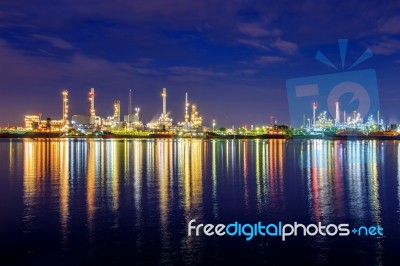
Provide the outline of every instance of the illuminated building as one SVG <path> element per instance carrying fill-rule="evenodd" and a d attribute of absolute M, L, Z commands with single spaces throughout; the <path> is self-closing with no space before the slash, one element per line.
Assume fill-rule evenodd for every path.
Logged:
<path fill-rule="evenodd" d="M 72 118 L 72 125 L 76 131 L 84 134 L 88 134 L 93 133 L 96 129 L 97 125 L 100 125 L 100 120 L 99 122 L 100 117 L 83 115 L 73 115 Z"/>
<path fill-rule="evenodd" d="M 106 130 L 109 129 L 120 129 L 123 127 L 123 123 L 120 120 L 120 109 L 121 111 L 120 105 L 120 101 L 115 99 L 113 107 L 114 108 L 114 112 L 113 116 L 108 116 L 107 118 L 103 118 L 102 121 L 102 128 Z"/>
<path fill-rule="evenodd" d="M 312 104 L 312 112 L 311 117 L 307 118 L 307 124 L 306 129 L 308 132 L 320 134 L 325 130 L 332 132 L 338 130 L 341 132 L 355 131 L 364 133 L 379 132 L 383 130 L 394 131 L 397 129 L 397 125 L 393 124 L 390 129 L 388 128 L 385 129 L 383 121 L 380 118 L 380 114 L 378 110 L 377 115 L 378 119 L 376 121 L 371 113 L 364 121 L 364 119 L 362 114 L 356 111 L 349 112 L 349 110 L 340 110 L 340 102 L 335 102 L 335 107 L 334 112 L 329 118 L 327 111 L 323 111 L 317 115 L 317 109 L 318 105 L 315 101 Z M 304 116 L 303 120 L 304 120 L 303 124 L 305 125 L 306 117 Z M 343 113 L 343 119 L 339 116 Z"/>
<path fill-rule="evenodd" d="M 139 129 L 143 128 L 143 124 L 140 120 L 139 114 L 140 114 L 141 109 L 138 107 L 134 108 L 135 112 L 133 114 L 132 103 L 132 92 L 133 91 L 129 90 L 128 107 L 128 114 L 126 115 L 124 115 L 124 122 L 126 122 L 127 129 Z"/>
<path fill-rule="evenodd" d="M 39 129 L 40 120 L 40 116 L 38 115 L 26 115 L 25 118 L 25 128 L 29 130 L 35 130 Z"/>
<path fill-rule="evenodd" d="M 191 113 L 189 117 L 189 109 L 190 105 L 188 101 L 188 93 L 185 93 L 185 109 L 184 122 L 182 122 L 178 123 L 178 127 L 183 129 L 184 131 L 188 131 L 198 129 L 202 126 L 202 118 L 199 114 L 197 110 L 197 107 L 194 103 L 192 106 Z"/>
<path fill-rule="evenodd" d="M 333 127 L 333 121 L 331 119 L 327 118 L 327 112 L 325 111 L 319 115 L 317 120 L 314 126 L 314 128 L 325 129 Z"/>
<path fill-rule="evenodd" d="M 169 114 L 167 113 L 166 102 L 167 95 L 166 88 L 163 88 L 162 95 L 161 93 L 162 99 L 162 113 L 160 117 L 157 122 L 157 129 L 163 131 L 167 131 L 171 129 L 172 125 L 172 120 L 173 119 L 169 118 Z M 152 126 L 151 124 L 150 126 Z"/>
<path fill-rule="evenodd" d="M 113 119 L 114 117 L 114 122 L 120 122 L 120 102 L 121 101 L 117 100 L 115 101 L 114 102 L 114 114 Z"/>
<path fill-rule="evenodd" d="M 197 109 L 197 107 L 196 105 L 192 105 L 191 120 L 191 124 L 192 122 L 193 127 L 198 128 L 202 126 L 202 118 L 203 117 L 199 116 Z"/>
<path fill-rule="evenodd" d="M 185 107 L 184 122 L 180 122 L 179 121 L 178 126 L 185 130 L 189 130 L 192 129 L 192 124 L 190 123 L 189 108 L 190 105 L 188 101 L 188 94 L 186 91 L 185 96 Z"/>
<path fill-rule="evenodd" d="M 141 121 L 140 120 L 140 116 L 139 118 L 140 111 L 141 109 L 137 107 L 136 109 L 135 107 L 135 114 L 133 115 L 133 119 L 132 124 L 134 128 L 139 128 L 143 127 L 143 125 Z"/>
<path fill-rule="evenodd" d="M 124 120 L 127 124 L 128 129 L 133 128 L 138 129 L 143 127 L 143 123 L 140 120 L 140 113 L 141 109 L 137 107 L 135 108 L 135 112 L 134 114 L 126 115 L 124 116 Z"/>

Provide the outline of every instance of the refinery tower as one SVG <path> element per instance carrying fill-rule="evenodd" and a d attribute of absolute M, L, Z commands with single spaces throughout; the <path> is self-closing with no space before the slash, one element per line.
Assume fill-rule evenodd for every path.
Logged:
<path fill-rule="evenodd" d="M 183 130 L 188 131 L 202 127 L 202 118 L 199 114 L 197 110 L 197 107 L 194 103 L 191 107 L 191 113 L 189 116 L 189 112 L 190 104 L 188 100 L 188 94 L 186 91 L 185 96 L 185 110 L 184 121 L 177 124 L 183 129 Z"/>
<path fill-rule="evenodd" d="M 167 105 L 166 99 L 167 101 L 167 93 L 166 88 L 163 88 L 161 96 L 162 98 L 162 113 L 159 119 L 158 120 L 158 129 L 164 131 L 170 130 L 172 126 L 172 120 L 173 119 L 169 118 L 169 113 L 168 115 L 167 110 L 166 103 Z"/>

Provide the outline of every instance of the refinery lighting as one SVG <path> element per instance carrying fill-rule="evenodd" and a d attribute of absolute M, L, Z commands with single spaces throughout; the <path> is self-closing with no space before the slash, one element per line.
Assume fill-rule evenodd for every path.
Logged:
<path fill-rule="evenodd" d="M 113 117 L 115 122 L 120 122 L 120 102 L 119 100 L 115 100 L 114 103 L 114 113 Z"/>
<path fill-rule="evenodd" d="M 63 118 L 64 126 L 67 127 L 68 125 L 68 108 L 69 110 L 68 101 L 68 90 L 64 90 L 62 91 L 63 101 Z"/>
<path fill-rule="evenodd" d="M 163 101 L 163 115 L 166 116 L 166 96 L 167 98 L 166 88 L 163 88 L 162 94 L 161 94 Z"/>
<path fill-rule="evenodd" d="M 188 98 L 188 94 L 186 91 L 185 96 L 185 118 L 184 116 L 185 120 L 185 124 L 187 125 L 189 121 L 189 116 L 188 111 L 189 105 Z"/>
<path fill-rule="evenodd" d="M 313 125 L 317 124 L 316 123 L 316 115 L 317 103 L 315 102 L 314 101 L 312 105 L 313 107 Z"/>
<path fill-rule="evenodd" d="M 94 88 L 91 88 L 91 92 L 90 90 L 89 95 L 90 111 L 90 116 L 96 116 L 94 102 L 95 93 L 94 92 Z"/>
<path fill-rule="evenodd" d="M 164 87 L 161 92 L 162 102 L 162 112 L 158 120 L 151 121 L 145 126 L 140 120 L 140 109 L 136 108 L 132 111 L 132 91 L 129 89 L 128 110 L 133 113 L 124 116 L 123 122 L 121 119 L 121 103 L 118 99 L 113 102 L 113 114 L 103 118 L 96 116 L 94 101 L 95 93 L 94 88 L 91 88 L 89 93 L 90 115 L 73 115 L 69 121 L 69 91 L 65 89 L 61 91 L 62 99 L 62 118 L 58 120 L 49 118 L 42 120 L 41 114 L 35 115 L 26 115 L 24 130 L 36 132 L 63 132 L 69 134 L 69 129 L 73 132 L 83 132 L 86 134 L 94 134 L 101 131 L 116 132 L 128 131 L 132 134 L 154 132 L 162 132 L 162 134 L 177 134 L 180 136 L 194 136 L 201 135 L 205 130 L 202 123 L 204 119 L 200 115 L 196 104 L 189 103 L 188 92 L 185 93 L 184 106 L 184 120 L 174 125 L 173 120 L 167 112 L 167 91 Z M 361 132 L 366 134 L 384 131 L 394 131 L 398 130 L 396 124 L 385 125 L 378 110 L 375 121 L 373 114 L 364 120 L 361 114 L 355 111 L 349 111 L 343 110 L 343 118 L 341 118 L 340 102 L 335 103 L 335 112 L 331 117 L 325 109 L 317 113 L 318 107 L 318 102 L 311 102 L 312 110 L 309 117 L 304 116 L 302 129 L 293 128 L 288 131 L 288 135 L 294 134 L 290 131 L 296 132 L 305 128 L 305 134 L 317 135 L 327 131 L 330 134 L 337 132 Z M 243 128 L 245 132 L 256 132 L 260 133 L 260 127 L 251 125 L 250 130 L 248 130 L 244 127 L 236 130 L 232 128 L 228 131 L 234 134 L 243 134 Z M 269 132 L 283 133 L 276 129 L 272 130 L 272 124 L 277 128 L 275 117 L 270 115 L 271 125 Z M 214 118 L 211 125 L 214 132 L 216 129 L 216 121 Z"/>

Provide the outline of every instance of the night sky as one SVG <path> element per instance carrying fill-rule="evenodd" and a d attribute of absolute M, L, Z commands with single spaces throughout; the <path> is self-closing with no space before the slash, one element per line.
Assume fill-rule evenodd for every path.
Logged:
<path fill-rule="evenodd" d="M 96 90 L 96 110 L 98 115 L 105 116 L 113 114 L 113 100 L 121 100 L 122 114 L 127 113 L 128 93 L 132 88 L 134 107 L 141 106 L 143 123 L 147 123 L 161 112 L 161 89 L 167 87 L 168 101 L 167 108 L 175 122 L 183 120 L 184 93 L 188 92 L 190 101 L 197 104 L 206 125 L 210 125 L 212 119 L 216 119 L 218 125 L 230 126 L 267 124 L 271 115 L 275 116 L 279 123 L 289 123 L 289 116 L 286 92 L 286 79 L 334 73 L 338 72 L 313 58 L 319 49 L 339 67 L 340 61 L 337 39 L 349 39 L 346 64 L 350 65 L 369 47 L 374 53 L 373 57 L 353 69 L 376 69 L 383 119 L 393 122 L 400 120 L 399 106 L 400 94 L 400 1 L 378 1 L 279 1 L 190 1 L 186 0 L 154 1 L 112 0 L 102 1 L 68 0 L 62 1 L 23 1 L 3 0 L 0 4 L 0 127 L 8 124 L 23 125 L 24 114 L 42 113 L 45 118 L 60 119 L 62 114 L 61 91 L 68 88 L 70 95 L 70 114 L 89 114 L 88 93 L 91 86 Z"/>

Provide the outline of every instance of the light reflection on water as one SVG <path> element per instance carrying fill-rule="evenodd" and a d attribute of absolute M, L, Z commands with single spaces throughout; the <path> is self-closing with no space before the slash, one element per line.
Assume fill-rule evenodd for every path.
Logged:
<path fill-rule="evenodd" d="M 398 211 L 397 211 L 399 215 L 398 222 L 399 220 L 398 224 L 400 224 L 400 152 L 398 152 L 397 155 L 397 189 L 398 207 Z M 400 143 L 398 143 L 397 146 L 397 150 L 400 151 Z"/>
<path fill-rule="evenodd" d="M 0 141 L 0 158 L 9 160 L 1 170 L 3 174 L 1 183 L 13 184 L 20 180 L 21 186 L 8 185 L 3 188 L 22 192 L 21 212 L 13 218 L 22 222 L 20 241 L 28 243 L 15 246 L 13 252 L 22 252 L 26 259 L 45 257 L 47 244 L 52 248 L 54 259 L 61 257 L 73 261 L 74 256 L 80 256 L 85 260 L 117 258 L 155 263 L 203 263 L 215 260 L 220 261 L 234 251 L 240 259 L 246 258 L 256 262 L 267 261 L 280 262 L 275 256 L 293 248 L 294 243 L 300 244 L 303 258 L 310 261 L 325 262 L 332 258 L 345 254 L 355 256 L 351 259 L 359 263 L 372 262 L 377 265 L 385 262 L 386 251 L 391 250 L 399 231 L 395 226 L 400 222 L 400 146 L 397 142 L 308 140 L 304 141 L 264 140 L 216 140 L 206 141 L 193 139 L 171 140 L 46 140 Z M 351 247 L 342 247 L 343 241 L 324 237 L 299 238 L 290 243 L 282 243 L 277 239 L 259 237 L 249 242 L 239 238 L 187 237 L 186 225 L 192 218 L 204 223 L 257 222 L 299 221 L 305 223 L 349 223 L 355 226 L 384 225 L 393 238 L 350 238 Z M 40 241 L 45 241 L 43 249 L 36 248 Z M 2 233 L 11 226 L 2 225 Z"/>

